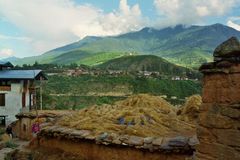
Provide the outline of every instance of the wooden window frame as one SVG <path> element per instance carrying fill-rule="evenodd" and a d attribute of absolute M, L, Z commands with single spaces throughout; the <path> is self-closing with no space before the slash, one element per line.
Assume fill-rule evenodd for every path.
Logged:
<path fill-rule="evenodd" d="M 0 99 L 2 102 L 0 102 L 0 107 L 5 107 L 6 105 L 6 94 L 4 93 L 0 93 L 0 96 L 1 98 Z M 3 95 L 3 102 L 2 100 L 1 97 L 2 99 L 1 95 L 2 97 Z"/>

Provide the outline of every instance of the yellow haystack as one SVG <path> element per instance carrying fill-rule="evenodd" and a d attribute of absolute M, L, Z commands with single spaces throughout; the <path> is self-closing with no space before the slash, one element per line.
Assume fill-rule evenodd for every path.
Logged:
<path fill-rule="evenodd" d="M 199 113 L 199 109 L 202 103 L 202 99 L 200 95 L 194 95 L 190 97 L 189 97 L 186 102 L 181 108 L 179 111 L 179 115 L 180 119 L 184 120 L 185 121 L 191 122 L 196 121 L 197 118 Z"/>
<path fill-rule="evenodd" d="M 132 96 L 122 101 L 117 102 L 113 105 L 93 106 L 65 116 L 58 121 L 57 124 L 68 127 L 78 129 L 85 129 L 93 131 L 96 135 L 105 132 L 121 134 L 125 134 L 141 136 L 168 136 L 181 134 L 190 135 L 195 133 L 195 126 L 191 124 L 185 122 L 178 119 L 176 115 L 176 108 L 160 97 L 156 96 L 152 96 L 143 94 Z"/>

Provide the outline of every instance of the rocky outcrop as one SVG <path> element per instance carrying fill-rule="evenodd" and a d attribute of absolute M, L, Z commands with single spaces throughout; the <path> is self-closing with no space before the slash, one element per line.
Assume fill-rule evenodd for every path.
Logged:
<path fill-rule="evenodd" d="M 198 121 L 197 133 L 200 144 L 197 148 L 197 152 L 196 157 L 200 160 L 216 160 L 214 159 L 223 160 L 239 160 L 240 158 L 240 88 L 240 43 L 236 38 L 232 38 L 217 47 L 214 53 L 214 62 L 202 65 L 199 70 L 204 74 L 203 83 L 203 103 L 200 108 L 200 112 L 199 116 Z"/>

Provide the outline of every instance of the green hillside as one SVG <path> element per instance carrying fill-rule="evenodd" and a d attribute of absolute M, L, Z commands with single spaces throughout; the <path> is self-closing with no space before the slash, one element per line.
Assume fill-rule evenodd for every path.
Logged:
<path fill-rule="evenodd" d="M 140 55 L 136 56 L 126 56 L 119 58 L 114 59 L 104 63 L 98 66 L 100 68 L 106 70 L 120 70 L 129 72 L 146 71 L 154 71 L 164 75 L 184 75 L 189 69 L 175 65 L 175 64 L 170 63 L 162 58 L 152 55 Z"/>
<path fill-rule="evenodd" d="M 62 54 L 54 59 L 52 62 L 52 63 L 59 64 L 69 64 L 73 63 L 82 64 L 86 65 L 93 66 L 100 64 L 112 59 L 118 58 L 124 56 L 129 55 L 129 53 L 123 52 L 104 52 L 94 53 L 89 51 L 85 51 L 80 50 L 76 51 L 72 51 L 67 53 Z"/>
<path fill-rule="evenodd" d="M 174 27 L 170 27 L 162 29 L 146 28 L 136 32 L 132 32 L 117 36 L 101 37 L 87 37 L 77 42 L 52 50 L 40 56 L 35 57 L 25 58 L 15 61 L 15 64 L 33 63 L 37 60 L 41 63 L 64 63 L 62 64 L 75 63 L 84 64 L 86 59 L 90 65 L 98 64 L 90 59 L 92 58 L 96 58 L 98 54 L 103 54 L 109 58 L 104 58 L 100 61 L 102 63 L 113 58 L 119 57 L 121 55 L 111 56 L 107 56 L 108 54 L 112 55 L 116 53 L 128 53 L 133 52 L 148 55 L 148 54 L 160 56 L 176 64 L 189 67 L 198 66 L 202 63 L 211 60 L 212 55 L 211 55 L 215 47 L 227 39 L 233 36 L 240 38 L 240 32 L 230 27 L 218 24 L 207 26 L 193 26 L 187 27 L 180 25 Z"/>

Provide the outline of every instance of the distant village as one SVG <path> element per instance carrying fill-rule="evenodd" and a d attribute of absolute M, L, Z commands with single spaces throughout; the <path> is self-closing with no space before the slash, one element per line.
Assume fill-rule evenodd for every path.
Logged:
<path fill-rule="evenodd" d="M 192 79 L 186 76 L 171 76 L 163 75 L 159 72 L 155 71 L 138 71 L 135 73 L 119 70 L 86 70 L 81 68 L 77 68 L 75 69 L 67 69 L 65 70 L 61 73 L 47 73 L 48 76 L 59 75 L 65 76 L 74 77 L 85 75 L 90 75 L 94 76 L 103 75 L 119 76 L 130 75 L 134 75 L 139 77 L 152 78 L 168 79 L 175 80 L 198 80 L 198 78 Z"/>
<path fill-rule="evenodd" d="M 53 75 L 62 76 L 75 77 L 87 75 L 95 76 L 106 75 L 117 77 L 120 76 L 125 76 L 127 75 L 140 77 L 147 78 L 156 78 L 160 79 L 177 80 L 175 81 L 182 80 L 191 80 L 198 81 L 199 79 L 199 77 L 190 77 L 186 75 L 169 75 L 161 74 L 160 72 L 156 71 L 143 71 L 131 72 L 123 70 L 113 70 L 109 69 L 105 70 L 97 68 L 91 68 L 87 66 L 83 65 L 78 66 L 76 65 L 77 66 L 67 67 L 66 66 L 60 67 L 52 67 L 54 68 L 50 70 L 46 70 L 47 77 L 48 76 L 55 76 Z"/>
<path fill-rule="evenodd" d="M 186 73 L 182 73 L 181 75 L 169 75 L 163 74 L 158 71 L 146 71 L 148 70 L 142 71 L 143 70 L 135 71 L 119 70 L 107 69 L 103 69 L 95 67 L 91 67 L 86 65 L 82 65 L 72 64 L 67 65 L 47 64 L 39 64 L 38 62 L 34 62 L 36 63 L 32 65 L 25 65 L 27 64 L 22 65 L 22 67 L 18 66 L 14 66 L 16 70 L 20 69 L 28 69 L 26 70 L 33 69 L 39 69 L 43 70 L 46 74 L 48 76 L 58 76 L 77 77 L 87 75 L 96 76 L 105 75 L 117 77 L 120 76 L 133 76 L 143 78 L 153 78 L 170 80 L 183 81 L 189 80 L 194 81 L 198 81 L 201 77 L 201 75 L 195 75 L 190 73 L 190 75 Z"/>

